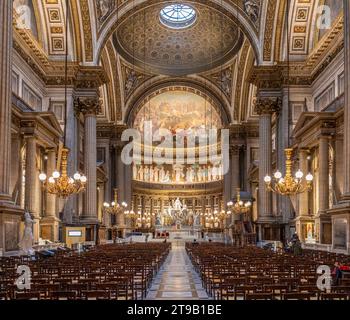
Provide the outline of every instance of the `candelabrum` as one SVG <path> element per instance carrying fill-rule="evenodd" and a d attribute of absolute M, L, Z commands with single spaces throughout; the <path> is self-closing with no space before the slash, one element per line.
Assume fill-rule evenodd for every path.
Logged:
<path fill-rule="evenodd" d="M 122 202 L 120 205 L 118 202 L 118 190 L 116 189 L 114 189 L 114 201 L 110 204 L 106 202 L 104 203 L 104 207 L 105 213 L 113 215 L 123 214 L 127 207 L 127 203 L 126 202 Z"/>
<path fill-rule="evenodd" d="M 215 210 L 214 213 L 214 218 L 218 220 L 219 220 L 220 224 L 222 228 L 225 228 L 226 222 L 225 224 L 226 218 L 227 218 L 229 214 L 224 210 L 221 210 L 220 212 L 217 210 Z"/>
<path fill-rule="evenodd" d="M 292 172 L 292 155 L 293 149 L 285 149 L 286 161 L 285 165 L 286 167 L 286 173 L 284 177 L 283 176 L 279 169 L 275 172 L 273 178 L 267 174 L 264 179 L 264 180 L 268 190 L 274 192 L 278 194 L 287 196 L 294 195 L 302 193 L 306 191 L 311 191 L 312 187 L 313 177 L 311 173 L 308 173 L 304 180 L 304 173 L 299 169 L 293 177 Z"/>
<path fill-rule="evenodd" d="M 134 209 L 133 202 L 131 205 L 131 209 L 130 211 L 128 210 L 123 213 L 125 213 L 125 217 L 131 221 L 131 226 L 132 228 L 136 228 L 137 226 L 137 222 L 139 215 L 139 214 L 134 212 L 133 207 Z"/>
<path fill-rule="evenodd" d="M 231 201 L 227 203 L 228 208 L 232 208 L 233 212 L 237 214 L 247 213 L 250 211 L 252 204 L 252 202 L 248 200 L 249 201 L 244 201 L 241 199 L 240 188 L 237 188 L 236 202 Z"/>
<path fill-rule="evenodd" d="M 87 180 L 86 176 L 82 175 L 78 172 L 74 174 L 73 178 L 68 176 L 67 169 L 69 149 L 65 147 L 62 149 L 61 166 L 61 172 L 55 170 L 50 178 L 47 179 L 47 175 L 45 173 L 41 173 L 39 176 L 40 181 L 43 183 L 44 188 L 49 193 L 65 199 L 71 195 L 76 194 L 84 190 L 86 185 Z"/>

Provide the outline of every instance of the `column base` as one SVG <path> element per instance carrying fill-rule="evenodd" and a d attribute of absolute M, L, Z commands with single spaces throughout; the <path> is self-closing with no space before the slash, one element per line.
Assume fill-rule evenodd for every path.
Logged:
<path fill-rule="evenodd" d="M 22 236 L 21 233 L 21 223 L 24 214 L 24 210 L 10 202 L 1 201 L 0 204 L 0 256 L 8 252 L 17 251 L 19 250 L 18 244 Z"/>
<path fill-rule="evenodd" d="M 336 205 L 331 209 L 326 212 L 329 214 L 331 220 L 332 232 L 332 251 L 339 253 L 350 254 L 350 201 L 343 201 Z"/>
<path fill-rule="evenodd" d="M 98 218 L 96 217 L 92 217 L 82 216 L 81 218 L 80 216 L 79 222 L 80 224 L 87 225 L 98 225 L 99 223 Z"/>
<path fill-rule="evenodd" d="M 40 230 L 41 238 L 45 240 L 49 240 L 53 242 L 57 242 L 59 239 L 59 226 L 61 222 L 57 217 L 45 217 L 41 220 L 40 225 Z"/>
<path fill-rule="evenodd" d="M 339 205 L 344 204 L 348 204 L 350 201 L 350 193 L 345 194 L 341 195 L 341 197 Z"/>
<path fill-rule="evenodd" d="M 332 242 L 332 233 L 331 216 L 326 212 L 319 212 L 315 218 L 316 239 L 316 242 L 322 244 L 331 244 Z"/>
<path fill-rule="evenodd" d="M 285 239 L 282 239 L 285 226 L 282 222 L 283 217 L 279 217 L 277 218 L 273 216 L 265 216 L 263 217 L 259 217 L 257 221 L 256 222 L 258 230 L 259 240 L 260 241 L 268 240 L 269 241 L 281 241 Z M 283 230 L 281 229 L 283 226 Z"/>

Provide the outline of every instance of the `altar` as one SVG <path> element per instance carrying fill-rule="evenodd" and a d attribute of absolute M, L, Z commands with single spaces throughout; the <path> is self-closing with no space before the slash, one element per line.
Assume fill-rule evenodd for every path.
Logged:
<path fill-rule="evenodd" d="M 170 228 L 171 229 L 161 228 L 157 228 L 155 233 L 155 237 L 158 239 L 166 239 L 170 241 L 182 241 L 189 242 L 194 240 L 195 239 L 199 240 L 200 238 L 201 240 L 201 229 L 190 227 L 185 226 L 180 229 L 176 229 L 176 227 Z"/>
<path fill-rule="evenodd" d="M 185 202 L 182 203 L 180 199 L 178 198 L 170 204 L 163 212 L 158 213 L 156 220 L 156 229 L 168 229 L 174 231 L 179 231 L 197 229 L 201 227 L 200 222 L 200 213 L 195 213 L 187 208 Z"/>

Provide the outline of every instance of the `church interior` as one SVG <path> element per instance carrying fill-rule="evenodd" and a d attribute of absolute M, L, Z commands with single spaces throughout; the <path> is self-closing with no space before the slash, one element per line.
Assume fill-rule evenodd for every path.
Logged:
<path fill-rule="evenodd" d="M 0 2 L 0 147 L 0 300 L 350 300 L 350 2 L 345 0 L 10 0 Z M 329 276 L 320 282 L 321 274 Z"/>

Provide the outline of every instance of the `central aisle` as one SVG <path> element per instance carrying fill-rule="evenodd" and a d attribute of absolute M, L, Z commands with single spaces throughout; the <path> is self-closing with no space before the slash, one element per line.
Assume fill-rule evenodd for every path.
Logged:
<path fill-rule="evenodd" d="M 205 290 L 203 289 L 200 278 L 194 270 L 192 263 L 188 257 L 183 243 L 172 243 L 172 249 L 164 264 L 154 280 L 150 290 L 145 300 L 208 300 L 209 298 Z"/>

